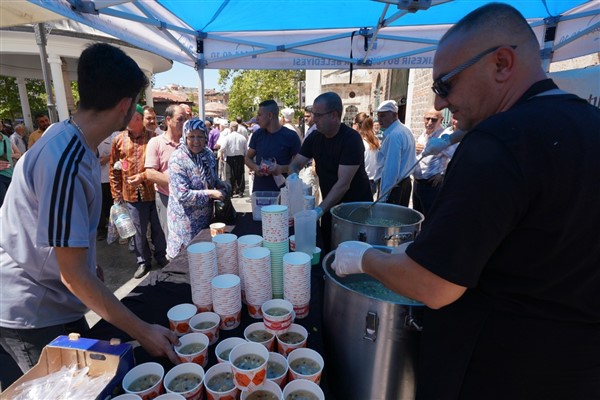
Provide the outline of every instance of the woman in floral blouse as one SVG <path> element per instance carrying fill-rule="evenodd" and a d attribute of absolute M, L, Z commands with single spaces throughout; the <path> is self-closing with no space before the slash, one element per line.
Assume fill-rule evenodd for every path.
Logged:
<path fill-rule="evenodd" d="M 173 153 L 168 163 L 169 181 L 168 223 L 169 233 L 167 247 L 167 256 L 171 258 L 175 257 L 183 246 L 187 246 L 200 230 L 208 227 L 213 216 L 213 200 L 225 200 L 229 192 L 228 184 L 219 180 L 216 171 L 216 160 L 212 152 L 206 147 L 207 141 L 207 135 L 204 122 L 195 117 L 184 124 L 181 144 Z"/>

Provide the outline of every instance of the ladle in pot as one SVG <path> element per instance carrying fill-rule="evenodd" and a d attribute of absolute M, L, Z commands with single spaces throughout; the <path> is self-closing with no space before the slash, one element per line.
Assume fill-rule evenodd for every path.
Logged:
<path fill-rule="evenodd" d="M 383 198 L 387 196 L 400 182 L 407 178 L 411 174 L 414 169 L 420 162 L 423 159 L 424 155 L 421 155 L 411 167 L 408 171 L 409 172 L 396 181 L 387 191 L 379 195 L 377 199 L 373 202 L 367 206 L 360 206 L 350 211 L 347 217 L 348 220 L 358 209 L 367 210 L 368 214 L 364 215 L 359 214 L 358 220 L 365 220 L 371 217 L 371 211 L 374 206 Z"/>

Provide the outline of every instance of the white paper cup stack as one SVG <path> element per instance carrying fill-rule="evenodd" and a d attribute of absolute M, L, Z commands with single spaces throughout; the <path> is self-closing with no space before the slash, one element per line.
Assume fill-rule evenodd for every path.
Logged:
<path fill-rule="evenodd" d="M 243 271 L 243 264 L 242 253 L 244 249 L 248 248 L 261 247 L 263 240 L 262 236 L 256 235 L 245 235 L 237 239 L 238 268 L 238 275 L 241 281 L 242 302 L 246 303 L 245 294 L 245 283 Z"/>
<path fill-rule="evenodd" d="M 213 305 L 214 310 L 221 318 L 220 329 L 225 330 L 235 329 L 240 324 L 241 318 L 241 309 L 242 307 L 241 298 L 240 279 L 237 275 L 231 274 L 225 274 L 214 277 L 211 282 Z"/>
<path fill-rule="evenodd" d="M 216 246 L 210 242 L 200 242 L 192 244 L 187 247 L 187 251 L 190 279 L 190 283 L 192 294 L 192 301 L 198 308 L 198 312 L 212 311 L 212 297 L 211 280 L 218 275 Z"/>
<path fill-rule="evenodd" d="M 287 206 L 279 205 L 269 205 L 271 206 L 266 206 L 261 209 L 262 223 L 262 235 L 265 241 L 272 242 L 281 242 L 288 239 L 289 231 L 289 215 Z"/>
<path fill-rule="evenodd" d="M 268 248 L 271 252 L 271 271 L 273 298 L 283 298 L 283 255 L 289 252 L 289 229 L 288 222 L 289 220 L 288 207 L 281 205 L 272 205 L 261 208 L 262 217 L 263 247 Z"/>
<path fill-rule="evenodd" d="M 251 317 L 258 319 L 262 319 L 262 315 L 260 308 L 265 301 L 272 299 L 271 259 L 269 249 L 262 247 L 246 248 L 242 252 L 242 259 L 244 278 L 246 285 L 246 300 L 248 311 Z"/>
<path fill-rule="evenodd" d="M 213 237 L 212 240 L 216 247 L 217 257 L 218 273 L 219 275 L 226 274 L 232 274 L 239 275 L 238 266 L 237 243 L 237 238 L 236 234 L 226 233 L 224 234 L 219 234 Z"/>
<path fill-rule="evenodd" d="M 309 308 L 311 289 L 311 258 L 308 254 L 300 252 L 292 252 L 283 256 L 284 299 L 292 303 L 298 320 L 307 316 L 309 312 Z"/>

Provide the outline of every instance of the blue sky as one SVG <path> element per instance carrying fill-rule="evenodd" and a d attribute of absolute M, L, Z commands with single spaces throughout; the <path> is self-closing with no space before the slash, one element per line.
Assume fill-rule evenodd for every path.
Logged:
<path fill-rule="evenodd" d="M 169 84 L 178 84 L 183 86 L 196 88 L 199 83 L 198 73 L 194 68 L 175 62 L 172 69 L 166 72 L 160 73 L 155 75 L 155 88 L 163 87 Z M 221 89 L 218 83 L 218 70 L 214 69 L 205 70 L 205 89 L 215 89 L 219 90 Z"/>

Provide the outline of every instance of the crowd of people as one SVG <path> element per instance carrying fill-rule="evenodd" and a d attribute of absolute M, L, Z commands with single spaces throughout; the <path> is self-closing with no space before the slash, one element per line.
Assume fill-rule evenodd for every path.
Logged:
<path fill-rule="evenodd" d="M 57 335 L 86 328 L 83 313 L 87 307 L 132 336 L 154 356 L 164 356 L 178 363 L 172 347 L 178 338 L 166 328 L 141 321 L 124 307 L 100 281 L 95 258 L 97 228 L 106 229 L 108 207 L 115 201 L 126 204 L 137 229 L 132 244 L 137 260 L 136 278 L 146 275 L 153 258 L 162 267 L 213 219 L 214 202 L 245 195 L 245 166 L 251 178 L 251 191 L 280 191 L 289 176 L 296 174 L 314 191 L 325 253 L 331 249 L 331 207 L 345 202 L 368 202 L 379 196 L 387 203 L 413 207 L 427 217 L 415 242 L 402 244 L 389 255 L 361 242 L 345 242 L 338 246 L 332 267 L 339 276 L 367 272 L 395 291 L 426 304 L 417 393 L 419 399 L 600 398 L 600 248 L 595 230 L 600 222 L 598 178 L 600 162 L 593 152 L 599 145 L 600 111 L 574 95 L 561 91 L 542 71 L 537 38 L 521 14 L 508 4 L 492 3 L 469 13 L 440 39 L 433 66 L 435 102 L 423 115 L 424 131 L 417 136 L 399 119 L 399 106 L 393 99 L 379 103 L 375 115 L 358 112 L 351 127 L 343 123 L 343 100 L 334 92 L 321 93 L 304 111 L 305 130 L 294 125 L 294 109 L 281 109 L 273 99 L 260 102 L 255 119 L 201 121 L 187 105 L 171 105 L 165 112 L 166 131 L 158 131 L 155 110 L 137 104 L 139 92 L 149 83 L 136 63 L 112 45 L 96 44 L 83 51 L 78 68 L 80 107 L 71 119 L 50 126 L 46 116 L 36 118 L 38 130 L 27 137 L 21 128 L 9 138 L 5 127 L 0 148 L 0 223 L 0 343 L 25 372 L 36 362 L 44 345 Z M 448 128 L 442 128 L 443 108 L 453 113 Z M 25 156 L 14 166 L 28 144 Z"/>

